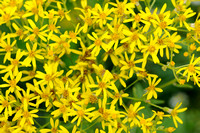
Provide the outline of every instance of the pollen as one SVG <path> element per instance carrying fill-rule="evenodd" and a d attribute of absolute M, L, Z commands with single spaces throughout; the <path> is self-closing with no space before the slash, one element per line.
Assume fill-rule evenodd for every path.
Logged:
<path fill-rule="evenodd" d="M 42 93 L 41 96 L 42 99 L 48 99 L 49 98 L 49 94 L 45 93 Z"/>
<path fill-rule="evenodd" d="M 9 106 L 9 102 L 6 100 L 5 99 L 2 103 L 3 108 L 4 107 L 8 107 Z"/>
<path fill-rule="evenodd" d="M 25 118 L 26 118 L 30 117 L 30 113 L 28 111 L 24 111 L 23 116 Z"/>
<path fill-rule="evenodd" d="M 131 40 L 134 41 L 138 40 L 139 38 L 137 34 L 135 33 L 131 36 Z"/>
<path fill-rule="evenodd" d="M 104 12 L 99 14 L 101 19 L 106 19 L 107 16 Z"/>
<path fill-rule="evenodd" d="M 69 31 L 69 35 L 71 39 L 76 39 L 76 33 L 72 32 L 74 31 Z"/>
<path fill-rule="evenodd" d="M 146 88 L 148 91 L 153 90 L 155 90 L 155 86 L 153 85 L 150 86 Z"/>
<path fill-rule="evenodd" d="M 35 14 L 38 14 L 39 11 L 38 11 L 37 7 L 33 7 L 35 8 L 32 8 L 32 12 Z"/>
<path fill-rule="evenodd" d="M 195 68 L 193 64 L 190 64 L 188 67 L 188 71 L 192 73 L 195 73 Z"/>
<path fill-rule="evenodd" d="M 98 98 L 94 95 L 90 95 L 89 98 L 89 102 L 93 104 L 93 103 L 97 103 L 98 102 Z"/>
<path fill-rule="evenodd" d="M 67 98 L 69 95 L 69 91 L 68 90 L 64 90 L 63 95 L 64 98 Z"/>
<path fill-rule="evenodd" d="M 13 59 L 11 63 L 13 66 L 17 66 L 19 63 L 20 62 L 16 59 Z"/>
<path fill-rule="evenodd" d="M 7 52 L 10 52 L 12 47 L 9 45 L 8 44 L 5 48 L 6 53 Z"/>
<path fill-rule="evenodd" d="M 134 67 L 135 65 L 135 63 L 131 61 L 129 61 L 127 62 L 129 67 Z"/>
<path fill-rule="evenodd" d="M 78 110 L 77 113 L 78 116 L 80 117 L 84 116 L 84 111 L 82 110 Z"/>
<path fill-rule="evenodd" d="M 16 31 L 16 34 L 19 36 L 23 35 L 23 31 L 24 30 L 20 29 Z"/>
<path fill-rule="evenodd" d="M 33 33 L 36 35 L 40 34 L 39 33 L 39 29 L 40 28 L 36 27 L 33 29 Z"/>
<path fill-rule="evenodd" d="M 137 16 L 136 14 L 134 18 L 136 22 L 140 22 L 141 21 L 141 17 L 137 14 Z"/>
<path fill-rule="evenodd" d="M 2 17 L 5 22 L 8 22 L 9 21 L 11 16 L 9 15 L 11 14 L 4 14 Z"/>
<path fill-rule="evenodd" d="M 58 13 L 59 16 L 64 16 L 64 11 L 63 10 L 59 10 Z"/>
<path fill-rule="evenodd" d="M 35 52 L 34 51 L 30 51 L 29 54 L 30 57 L 35 57 Z"/>
<path fill-rule="evenodd" d="M 50 81 L 52 78 L 52 76 L 48 74 L 45 75 L 45 80 L 48 81 Z"/>
<path fill-rule="evenodd" d="M 119 34 L 115 33 L 112 35 L 112 39 L 115 41 L 119 39 Z"/>
<path fill-rule="evenodd" d="M 159 25 L 161 29 L 165 29 L 167 27 L 167 23 L 164 21 L 159 24 Z"/>
<path fill-rule="evenodd" d="M 128 117 L 131 118 L 135 118 L 137 114 L 134 112 L 129 110 L 128 113 Z"/>
<path fill-rule="evenodd" d="M 100 39 L 96 39 L 98 40 L 95 40 L 95 44 L 96 46 L 100 46 L 102 42 Z"/>
<path fill-rule="evenodd" d="M 179 17 L 180 21 L 185 21 L 186 20 L 186 16 L 183 14 L 182 13 Z"/>
<path fill-rule="evenodd" d="M 99 88 L 103 88 L 102 89 L 106 88 L 106 84 L 103 82 L 99 82 L 98 84 Z"/>
<path fill-rule="evenodd" d="M 148 49 L 149 52 L 152 53 L 156 50 L 155 46 L 150 45 Z"/>
<path fill-rule="evenodd" d="M 60 112 L 65 113 L 66 109 L 66 107 L 67 106 L 63 105 L 59 108 Z"/>
<path fill-rule="evenodd" d="M 54 24 L 50 24 L 48 27 L 50 31 L 51 30 L 52 31 L 56 29 L 55 25 Z"/>

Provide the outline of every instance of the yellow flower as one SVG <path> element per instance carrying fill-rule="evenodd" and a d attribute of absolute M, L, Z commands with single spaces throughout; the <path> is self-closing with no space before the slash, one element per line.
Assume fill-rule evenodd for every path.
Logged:
<path fill-rule="evenodd" d="M 167 15 L 163 17 L 161 21 L 160 18 L 157 17 L 158 24 L 157 22 L 158 26 L 155 31 L 156 34 L 157 32 L 160 37 L 161 35 L 163 32 L 164 30 L 164 33 L 168 34 L 166 35 L 170 35 L 170 34 L 168 30 L 171 30 L 176 31 L 177 29 L 175 27 L 169 26 L 173 24 L 174 20 L 175 19 L 170 19 L 170 12 L 167 13 L 169 14 L 165 14 Z"/>
<path fill-rule="evenodd" d="M 50 39 L 54 32 L 57 33 L 59 33 L 59 28 L 62 28 L 60 26 L 56 26 L 57 22 L 57 19 L 53 21 L 48 24 L 48 28 L 49 32 L 47 39 L 48 41 Z"/>
<path fill-rule="evenodd" d="M 107 109 L 106 103 L 102 102 L 100 98 L 98 101 L 98 110 L 95 110 L 93 113 L 94 117 L 93 115 L 92 121 L 99 117 L 101 118 L 97 119 L 101 121 L 102 128 L 105 130 L 106 123 L 111 120 L 111 117 L 109 109 Z"/>
<path fill-rule="evenodd" d="M 16 23 L 12 23 L 13 28 L 17 31 L 15 33 L 11 33 L 11 36 L 15 37 L 19 36 L 19 40 L 22 40 L 24 37 L 28 32 L 29 31 L 24 31 L 24 29 L 22 29 L 19 27 L 18 27 Z"/>
<path fill-rule="evenodd" d="M 113 20 L 111 19 L 113 18 L 108 16 L 112 13 L 113 9 L 111 8 L 110 10 L 108 7 L 108 3 L 106 3 L 104 7 L 104 9 L 101 9 L 103 8 L 99 5 L 101 4 L 96 4 L 95 7 L 98 11 L 92 11 L 92 12 L 94 16 L 91 18 L 94 18 L 98 20 L 94 21 L 99 24 L 100 28 L 103 28 L 103 25 L 105 25 L 108 19 L 109 20 Z"/>
<path fill-rule="evenodd" d="M 113 77 L 111 73 L 107 70 L 106 71 L 101 80 L 100 80 L 98 76 L 96 76 L 96 78 L 98 85 L 96 84 L 90 84 L 89 87 L 92 88 L 97 88 L 99 89 L 95 90 L 96 96 L 100 96 L 98 95 L 103 94 L 103 102 L 106 103 L 107 101 L 108 96 L 109 98 L 110 92 L 107 90 L 109 89 L 118 91 L 115 89 L 117 89 L 115 85 L 116 84 L 111 84 L 112 81 L 110 80 L 114 78 Z"/>
<path fill-rule="evenodd" d="M 164 112 L 160 111 L 157 111 L 157 112 L 153 110 L 152 110 L 154 113 L 159 119 L 159 120 L 163 120 L 163 117 L 170 117 L 172 115 L 165 115 Z"/>
<path fill-rule="evenodd" d="M 84 104 L 88 105 L 89 103 L 93 104 L 98 102 L 98 99 L 95 93 L 92 91 L 91 90 L 89 87 L 86 92 L 83 92 L 81 96 L 84 100 L 83 99 L 84 103 Z"/>
<path fill-rule="evenodd" d="M 150 133 L 150 131 L 152 131 L 152 133 L 156 133 L 151 130 L 151 127 L 153 126 L 153 124 L 152 120 L 153 120 L 155 116 L 155 114 L 151 117 L 146 119 L 145 120 L 144 115 L 142 112 L 142 118 L 140 115 L 139 118 L 140 122 L 142 131 L 144 132 L 142 133 Z"/>
<path fill-rule="evenodd" d="M 44 13 L 43 8 L 41 3 L 37 3 L 37 0 L 32 0 L 30 1 L 25 1 L 24 7 L 25 7 L 27 12 L 22 16 L 22 18 L 26 18 L 34 15 L 34 18 L 37 23 L 39 17 L 43 17 L 44 15 Z"/>
<path fill-rule="evenodd" d="M 40 132 L 43 133 L 50 133 L 48 132 L 56 133 L 60 131 L 58 128 L 59 124 L 59 119 L 55 120 L 55 124 L 53 118 L 50 118 L 50 121 L 51 129 L 40 129 Z"/>
<path fill-rule="evenodd" d="M 177 129 L 173 127 L 168 127 L 167 130 L 168 133 L 171 133 L 175 131 Z"/>
<path fill-rule="evenodd" d="M 8 34 L 5 36 L 0 38 L 3 39 L 1 38 L 6 38 L 7 40 L 7 42 L 6 42 L 3 40 L 0 41 L 0 46 L 3 48 L 0 48 L 0 52 L 6 52 L 4 58 L 3 63 L 5 63 L 10 57 L 11 59 L 11 52 L 13 51 L 13 47 L 14 47 L 17 41 L 18 40 L 14 40 L 11 44 L 11 36 L 12 35 Z"/>
<path fill-rule="evenodd" d="M 78 118 L 77 125 L 78 126 L 79 126 L 83 118 L 87 120 L 89 122 L 91 122 L 90 116 L 91 118 L 93 115 L 94 114 L 90 112 L 96 108 L 94 107 L 93 107 L 86 109 L 83 107 L 77 105 L 73 103 L 72 104 L 73 106 L 76 110 L 70 112 L 68 115 L 70 115 L 74 116 L 75 114 L 75 116 L 71 121 L 71 123 L 74 123 Z"/>
<path fill-rule="evenodd" d="M 67 106 L 67 100 L 62 98 L 62 99 L 59 100 L 62 102 L 54 101 L 53 104 L 54 106 L 58 107 L 58 109 L 53 111 L 51 114 L 52 115 L 55 117 L 53 118 L 57 117 L 62 114 L 62 116 L 64 120 L 65 124 L 68 120 L 68 118 L 69 114 L 67 113 L 71 112 L 71 108 L 70 110 L 69 106 Z"/>
<path fill-rule="evenodd" d="M 105 51 L 109 50 L 108 49 L 107 43 L 106 45 L 103 41 L 106 37 L 107 39 L 107 32 L 102 35 L 103 36 L 98 37 L 95 32 L 92 32 L 92 34 L 93 36 L 89 35 L 91 34 L 87 34 L 88 38 L 93 41 L 95 42 L 89 46 L 88 49 L 93 49 L 92 52 L 95 56 L 99 56 L 98 55 L 101 49 L 101 46 L 104 50 Z"/>
<path fill-rule="evenodd" d="M 138 46 L 139 50 L 140 49 L 143 43 L 142 41 L 146 42 L 147 41 L 146 37 L 142 34 L 141 35 L 140 31 L 136 30 L 131 31 L 127 29 L 124 29 L 123 32 L 123 34 L 127 36 L 127 37 L 121 40 L 120 43 L 130 43 L 130 51 L 132 54 L 135 48 L 135 46 Z M 134 26 L 133 28 L 135 28 Z"/>
<path fill-rule="evenodd" d="M 121 69 L 120 70 L 122 71 L 127 70 L 131 71 L 129 73 L 129 78 L 133 76 L 134 72 L 141 71 L 145 70 L 144 69 L 136 66 L 136 64 L 144 62 L 143 61 L 143 59 L 134 60 L 136 55 L 135 53 L 132 54 L 129 60 L 127 53 L 125 51 L 125 62 L 124 60 L 120 60 L 120 62 L 122 65 Z"/>
<path fill-rule="evenodd" d="M 0 88 L 4 87 L 2 88 L 7 87 L 9 87 L 8 90 L 6 90 L 9 95 L 10 91 L 12 93 L 15 91 L 20 91 L 21 89 L 17 84 L 20 80 L 22 76 L 22 72 L 19 72 L 15 77 L 11 71 L 9 71 L 8 74 L 7 73 L 4 77 L 1 78 L 8 84 L 2 84 L 1 83 Z M 10 80 L 8 80 L 8 75 L 10 76 Z"/>
<path fill-rule="evenodd" d="M 171 0 L 172 3 L 175 8 L 175 11 L 184 12 L 186 11 L 187 5 L 186 6 L 185 1 L 181 0 Z"/>
<path fill-rule="evenodd" d="M 60 18 L 60 22 L 64 17 L 69 21 L 71 20 L 71 18 L 68 14 L 70 11 L 65 12 L 63 8 L 61 6 L 61 2 L 57 2 L 58 11 L 58 15 L 59 15 L 61 19 Z"/>
<path fill-rule="evenodd" d="M 157 42 L 157 38 L 153 38 L 153 36 L 151 36 L 150 39 L 149 45 L 143 45 L 142 47 L 142 51 L 140 52 L 142 52 L 144 57 L 142 58 L 144 58 L 144 62 L 143 62 L 142 66 L 145 67 L 147 60 L 147 59 L 150 54 L 152 58 L 154 63 L 155 63 L 155 64 L 160 62 L 160 61 L 157 56 L 158 51 L 161 46 L 157 45 L 156 40 Z"/>
<path fill-rule="evenodd" d="M 95 21 L 94 20 L 92 17 L 91 12 L 91 10 L 88 10 L 88 12 L 84 12 L 81 10 L 83 14 L 84 15 L 79 15 L 80 18 L 84 21 L 84 25 L 82 26 L 83 28 L 83 33 L 85 33 L 89 32 L 88 29 L 89 27 L 93 25 Z"/>
<path fill-rule="evenodd" d="M 50 99 L 54 99 L 52 97 L 52 93 L 50 88 L 49 85 L 45 87 L 45 86 L 40 84 L 41 89 L 39 89 L 39 86 L 34 86 L 30 84 L 28 84 L 27 87 L 30 88 L 34 88 L 34 90 L 40 97 L 41 98 L 37 99 L 36 106 L 37 107 L 43 102 L 45 102 L 45 107 L 48 107 L 50 104 Z"/>
<path fill-rule="evenodd" d="M 118 73 L 113 73 L 113 79 L 114 77 L 113 81 L 116 82 L 119 80 L 120 84 L 125 88 L 126 88 L 126 84 L 124 80 L 123 79 L 127 80 L 129 78 L 126 74 L 125 71 L 120 71 L 119 75 Z"/>
<path fill-rule="evenodd" d="M 24 74 L 28 76 L 24 76 L 19 80 L 22 82 L 24 82 L 30 80 L 34 78 L 36 74 L 36 70 L 35 69 L 31 70 L 23 70 L 21 71 L 23 75 Z"/>
<path fill-rule="evenodd" d="M 141 15 L 142 20 L 140 21 L 146 25 L 143 27 L 143 31 L 141 32 L 147 32 L 152 24 L 154 28 L 156 27 L 157 23 L 156 19 L 158 18 L 157 11 L 157 7 L 153 12 L 152 14 L 150 10 L 148 7 L 145 7 L 145 13 L 142 9 L 141 11 L 140 9 Z"/>
<path fill-rule="evenodd" d="M 39 117 L 37 114 L 34 113 L 36 113 L 40 110 L 36 109 L 29 111 L 28 108 L 26 108 L 18 110 L 12 120 L 12 121 L 16 121 L 16 120 L 20 119 L 20 125 L 22 128 L 25 124 L 25 123 L 29 122 L 33 125 L 34 125 L 34 121 L 33 120 L 36 116 L 36 118 Z"/>
<path fill-rule="evenodd" d="M 17 7 L 11 7 L 13 8 L 9 7 L 3 8 L 5 9 L 1 8 L 0 11 L 0 16 L 1 14 L 0 21 L 0 25 L 5 24 L 3 23 L 10 24 L 10 20 L 16 19 L 20 18 L 18 16 L 14 16 L 15 12 L 17 9 Z"/>
<path fill-rule="evenodd" d="M 53 88 L 55 79 L 61 75 L 62 75 L 63 71 L 64 70 L 62 70 L 58 72 L 57 73 L 58 63 L 47 63 L 49 64 L 45 64 L 44 67 L 46 73 L 40 72 L 41 71 L 36 71 L 37 74 L 34 76 L 37 78 L 42 79 L 36 83 L 39 84 L 45 85 L 46 84 L 50 86 L 50 88 Z"/>
<path fill-rule="evenodd" d="M 183 75 L 184 76 L 188 75 L 187 76 L 187 82 L 188 82 L 191 76 L 192 76 L 194 80 L 197 84 L 199 87 L 200 85 L 200 83 L 199 85 L 197 74 L 200 75 L 200 70 L 199 72 L 200 68 L 200 67 L 196 66 L 195 65 L 200 61 L 200 57 L 198 57 L 198 58 L 194 60 L 194 55 L 193 53 L 191 60 L 190 59 L 190 63 L 187 67 L 183 67 L 179 69 L 176 73 L 179 73 L 184 70 Z"/>
<path fill-rule="evenodd" d="M 26 43 L 26 47 L 28 51 L 29 52 L 24 53 L 29 55 L 28 56 L 28 57 L 23 60 L 22 65 L 27 66 L 25 67 L 30 66 L 32 66 L 30 64 L 32 61 L 33 69 L 36 69 L 36 58 L 41 60 L 45 58 L 41 55 L 40 54 L 42 50 L 42 49 L 37 50 L 37 43 L 34 43 L 32 49 L 32 51 L 29 44 L 30 43 Z"/>
<path fill-rule="evenodd" d="M 112 2 L 108 3 L 110 4 L 116 7 L 116 9 L 115 7 L 113 12 L 118 16 L 121 17 L 126 15 L 130 13 L 129 11 L 130 9 L 135 7 L 136 6 L 132 3 L 129 3 L 128 0 L 123 0 L 125 1 L 121 2 L 118 0 L 116 0 L 116 3 Z"/>
<path fill-rule="evenodd" d="M 34 93 L 30 93 L 32 88 L 29 87 L 30 83 L 27 83 L 26 86 L 27 86 L 27 90 L 26 91 L 22 89 L 22 91 L 21 89 L 22 94 L 18 92 L 15 93 L 17 96 L 19 100 L 20 98 L 21 104 L 22 102 L 21 106 L 25 109 L 26 109 L 30 106 L 28 105 L 35 107 L 35 103 L 30 101 L 33 101 L 39 97 L 40 96 L 36 96 Z M 34 91 L 33 89 L 32 91 Z"/>
<path fill-rule="evenodd" d="M 164 91 L 160 88 L 156 88 L 156 87 L 159 83 L 161 81 L 160 77 L 156 82 L 157 77 L 153 77 L 153 82 L 152 80 L 150 76 L 149 75 L 148 80 L 149 87 L 146 88 L 147 91 L 143 96 L 147 95 L 147 100 L 151 99 L 152 97 L 152 96 L 156 99 L 157 99 L 157 95 L 156 90 L 158 92 L 162 92 Z"/>
<path fill-rule="evenodd" d="M 140 124 L 139 120 L 138 119 L 138 115 L 139 117 L 138 112 L 146 107 L 143 107 L 145 106 L 139 107 L 141 103 L 142 102 L 136 102 L 133 106 L 131 103 L 128 109 L 126 109 L 127 114 L 126 112 L 125 114 L 127 117 L 121 122 L 126 123 L 127 121 L 130 122 L 130 127 L 133 127 L 135 125 L 139 126 Z"/>
<path fill-rule="evenodd" d="M 187 108 L 185 108 L 177 109 L 183 104 L 181 103 L 177 103 L 173 110 L 171 109 L 168 111 L 171 115 L 173 119 L 174 124 L 177 129 L 178 126 L 177 121 L 182 124 L 183 124 L 183 121 L 178 117 L 178 113 L 179 113 L 183 112 L 187 110 Z"/>
<path fill-rule="evenodd" d="M 55 87 L 55 88 L 57 91 L 57 93 L 60 97 L 65 99 L 68 100 L 78 101 L 77 97 L 78 93 L 81 88 L 80 87 L 72 86 L 69 85 L 69 82 L 65 83 L 61 82 L 58 82 L 58 86 Z"/>
<path fill-rule="evenodd" d="M 123 21 L 125 23 L 130 22 L 134 23 L 132 25 L 132 27 L 136 27 L 140 24 L 138 23 L 141 22 L 141 13 L 137 13 L 137 14 L 132 10 L 130 10 L 130 12 L 132 16 L 131 18 L 128 18 Z M 144 21 L 143 21 L 143 22 L 147 23 Z"/>
<path fill-rule="evenodd" d="M 116 15 L 113 21 L 114 21 L 113 27 L 109 24 L 107 24 L 108 29 L 111 31 L 111 35 L 110 33 L 108 38 L 110 41 L 108 44 L 108 50 L 110 50 L 114 44 L 114 51 L 118 46 L 118 44 L 121 39 L 124 38 L 123 31 L 122 33 L 123 26 L 121 23 L 119 26 L 118 21 L 119 21 L 121 20 L 116 18 L 118 17 Z"/>
<path fill-rule="evenodd" d="M 69 31 L 69 34 L 67 30 L 64 34 L 68 39 L 69 37 L 69 39 L 68 43 L 72 42 L 77 44 L 78 39 L 80 42 L 81 40 L 81 38 L 77 36 L 81 31 L 83 28 L 84 27 L 79 27 L 80 23 L 78 23 L 75 29 L 75 31 Z"/>
<path fill-rule="evenodd" d="M 47 37 L 46 31 L 48 30 L 42 31 L 49 25 L 44 25 L 39 29 L 33 21 L 34 20 L 28 19 L 28 23 L 29 23 L 31 27 L 25 26 L 23 27 L 26 29 L 30 32 L 31 32 L 33 33 L 27 36 L 29 37 L 26 37 L 24 41 L 26 42 L 29 38 L 30 41 L 35 41 L 36 37 L 38 37 L 45 42 L 47 41 L 46 37 Z"/>
<path fill-rule="evenodd" d="M 120 54 L 116 51 L 112 49 L 114 48 L 111 48 L 110 50 L 104 53 L 104 56 L 103 61 L 106 61 L 108 58 L 109 56 L 111 60 L 113 64 L 113 65 L 117 66 L 119 63 L 119 59 L 117 55 Z"/>
<path fill-rule="evenodd" d="M 186 21 L 187 19 L 195 15 L 197 13 L 193 12 L 194 11 L 190 8 L 188 8 L 188 10 L 187 8 L 185 12 L 184 10 L 184 13 L 179 14 L 177 13 L 179 21 L 180 21 L 180 27 L 183 27 L 183 23 L 184 25 L 189 31 L 193 28 L 190 26 L 189 25 Z"/>
<path fill-rule="evenodd" d="M 130 95 L 128 93 L 124 93 L 121 89 L 120 93 L 117 88 L 114 89 L 115 93 L 113 96 L 110 97 L 114 99 L 112 100 L 111 105 L 114 106 L 117 102 L 118 101 L 119 101 L 119 105 L 122 106 L 123 104 L 123 100 L 122 102 L 123 97 L 127 97 Z M 113 85 L 113 87 L 117 87 L 115 86 Z M 113 84 L 114 84 L 114 83 L 113 82 Z"/>
<path fill-rule="evenodd" d="M 8 94 L 6 91 L 6 94 L 5 99 L 1 94 L 0 97 L 0 104 L 1 102 L 0 108 L 0 112 L 1 114 L 3 110 L 4 114 L 4 115 L 7 120 L 8 118 L 8 116 L 12 116 L 13 113 L 12 108 L 13 103 L 17 102 L 16 101 L 15 99 L 10 99 Z"/>

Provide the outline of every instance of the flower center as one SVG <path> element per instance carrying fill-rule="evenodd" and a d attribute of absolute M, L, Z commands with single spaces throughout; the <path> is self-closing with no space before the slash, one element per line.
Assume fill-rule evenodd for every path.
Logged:
<path fill-rule="evenodd" d="M 156 50 L 155 46 L 150 45 L 148 49 L 148 51 L 152 53 Z"/>
<path fill-rule="evenodd" d="M 71 39 L 76 39 L 76 33 L 72 32 L 74 31 L 69 31 L 69 35 Z"/>
<path fill-rule="evenodd" d="M 159 24 L 159 25 L 161 29 L 165 29 L 167 27 L 167 23 L 164 21 Z"/>
<path fill-rule="evenodd" d="M 2 105 L 4 108 L 9 106 L 9 102 L 6 100 L 5 99 L 2 103 Z"/>
<path fill-rule="evenodd" d="M 38 27 L 36 27 L 33 29 L 33 33 L 36 35 L 40 34 L 39 33 L 39 31 Z"/>
<path fill-rule="evenodd" d="M 188 71 L 192 73 L 195 73 L 195 68 L 193 64 L 190 64 L 188 67 Z"/>
<path fill-rule="evenodd" d="M 12 47 L 9 45 L 8 44 L 5 48 L 6 53 L 7 52 L 10 52 Z"/>
<path fill-rule="evenodd" d="M 59 108 L 59 109 L 61 113 L 64 113 L 66 110 L 66 106 L 64 105 Z"/>
<path fill-rule="evenodd" d="M 78 110 L 77 113 L 78 116 L 81 117 L 84 115 L 84 111 L 82 110 Z"/>
<path fill-rule="evenodd" d="M 152 85 L 146 88 L 148 91 L 153 90 L 156 88 L 154 87 L 156 86 Z"/>
<path fill-rule="evenodd" d="M 186 20 L 186 16 L 183 14 L 179 16 L 180 21 L 185 21 Z"/>
<path fill-rule="evenodd" d="M 95 40 L 95 44 L 96 46 L 100 46 L 102 42 L 100 39 L 96 39 L 98 40 Z"/>
<path fill-rule="evenodd" d="M 98 82 L 99 88 L 103 88 L 101 89 L 106 88 L 106 84 L 103 82 L 99 82 L 99 84 Z"/>
<path fill-rule="evenodd" d="M 102 19 L 106 19 L 106 15 L 107 16 L 104 12 L 102 13 L 100 13 L 100 18 Z"/>

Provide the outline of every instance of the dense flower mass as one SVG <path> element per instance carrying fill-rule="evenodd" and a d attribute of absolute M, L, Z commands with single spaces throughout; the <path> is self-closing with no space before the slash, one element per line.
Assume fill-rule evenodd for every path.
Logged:
<path fill-rule="evenodd" d="M 159 131 L 170 133 L 174 131 L 178 128 L 178 123 L 184 123 L 178 115 L 188 109 L 186 107 L 179 109 L 182 103 L 177 104 L 174 109 L 158 105 L 159 95 L 166 90 L 162 88 L 173 83 L 162 80 L 158 74 L 151 71 L 150 65 L 162 67 L 164 74 L 167 68 L 173 73 L 174 78 L 173 82 L 182 85 L 186 82 L 191 82 L 200 87 L 200 57 L 197 58 L 197 52 L 200 48 L 196 47 L 200 42 L 200 24 L 199 15 L 190 8 L 190 0 L 171 0 L 174 9 L 170 11 L 166 3 L 160 8 L 154 6 L 156 0 L 108 0 L 92 2 L 89 0 L 0 0 L 0 113 L 0 132 L 5 133 L 27 133 L 38 132 L 45 133 L 49 132 L 56 133 L 81 133 L 90 130 L 96 133 L 102 133 L 107 132 L 112 133 L 129 132 L 139 130 L 145 133 L 155 133 Z M 189 57 L 188 63 L 176 65 L 176 56 L 184 52 L 183 56 Z M 165 126 L 164 121 L 165 120 L 175 123 L 170 126 Z M 135 86 L 139 81 L 142 85 L 140 90 Z"/>

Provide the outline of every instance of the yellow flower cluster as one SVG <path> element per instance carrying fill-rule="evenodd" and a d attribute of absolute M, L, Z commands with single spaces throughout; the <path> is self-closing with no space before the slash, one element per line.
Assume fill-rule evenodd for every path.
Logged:
<path fill-rule="evenodd" d="M 145 133 L 155 133 L 158 131 L 169 133 L 173 132 L 178 126 L 177 122 L 182 124 L 184 122 L 179 118 L 178 114 L 188 109 L 186 108 L 180 108 L 181 103 L 177 103 L 174 109 L 163 107 L 153 103 L 151 99 L 158 99 L 158 93 L 163 92 L 162 87 L 157 86 L 161 81 L 158 75 L 147 72 L 146 67 L 149 62 L 162 66 L 163 70 L 170 69 L 173 73 L 176 81 L 181 84 L 191 81 L 200 86 L 200 67 L 199 65 L 200 57 L 195 58 L 195 52 L 200 50 L 196 45 L 200 43 L 200 23 L 199 14 L 196 14 L 189 6 L 191 0 L 171 0 L 174 10 L 172 11 L 167 10 L 167 3 L 160 8 L 154 8 L 155 0 L 127 0 L 112 2 L 106 0 L 102 3 L 90 4 L 85 0 L 78 1 L 74 0 L 69 1 L 63 0 L 0 0 L 0 7 L 0 73 L 2 78 L 0 85 L 0 132 L 5 133 L 27 133 L 38 132 L 45 133 L 49 132 L 56 133 L 79 133 L 91 130 L 96 133 L 102 133 L 107 132 L 111 133 L 130 132 L 134 128 L 138 128 Z M 183 47 L 189 48 L 183 55 L 190 58 L 189 64 L 185 64 L 175 67 L 174 57 L 178 54 Z M 137 81 L 141 81 L 146 87 L 141 97 L 134 96 L 128 91 Z M 149 105 L 157 108 L 158 110 L 150 112 L 151 116 L 141 112 Z M 174 121 L 174 127 L 166 127 L 163 123 L 164 119 Z M 62 30 L 66 27 L 65 22 L 75 27 L 68 30 Z M 134 77 L 138 78 L 131 84 L 127 86 L 127 81 Z M 196 15 L 197 17 L 194 23 L 188 23 L 190 18 Z M 162 58 L 168 59 L 169 63 L 165 64 L 161 63 Z M 180 35 L 180 31 L 186 33 L 185 38 Z M 68 11 L 69 5 L 74 7 Z"/>

